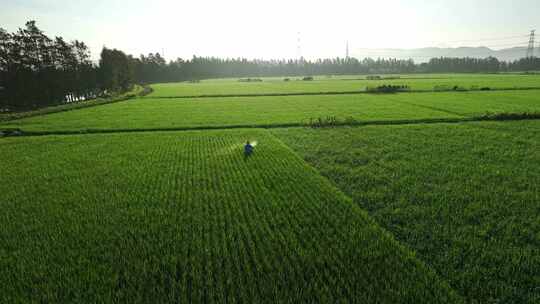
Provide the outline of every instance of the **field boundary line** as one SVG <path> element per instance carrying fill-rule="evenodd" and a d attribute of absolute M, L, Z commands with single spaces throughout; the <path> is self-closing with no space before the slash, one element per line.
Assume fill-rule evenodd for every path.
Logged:
<path fill-rule="evenodd" d="M 483 90 L 479 89 L 459 91 L 449 90 L 412 90 L 393 93 L 381 93 L 365 91 L 334 91 L 312 92 L 301 92 L 279 93 L 257 93 L 235 94 L 210 94 L 190 95 L 168 96 L 155 96 L 147 95 L 139 98 L 144 99 L 185 99 L 208 98 L 220 98 L 265 97 L 296 96 L 307 96 L 330 95 L 358 95 L 362 94 L 377 95 L 391 95 L 400 94 L 423 93 L 456 93 L 479 92 L 484 92 L 486 93 L 500 91 L 517 91 L 536 90 L 540 90 L 540 87 L 524 87 L 520 88 L 492 88 L 489 90 Z"/>
<path fill-rule="evenodd" d="M 236 129 L 266 129 L 289 128 L 306 128 L 319 129 L 344 127 L 365 126 L 405 125 L 416 124 L 462 123 L 467 122 L 494 121 L 510 121 L 533 120 L 540 120 L 540 117 L 535 115 L 525 116 L 520 116 L 517 114 L 513 117 L 502 117 L 488 114 L 482 116 L 470 117 L 442 118 L 422 119 L 388 120 L 380 120 L 347 122 L 339 123 L 329 126 L 313 127 L 304 123 L 261 124 L 217 126 L 178 127 L 160 128 L 161 127 L 151 128 L 112 129 L 92 129 L 70 130 L 42 131 L 26 131 L 23 129 L 0 129 L 0 138 L 58 135 L 75 135 L 98 134 L 126 133 L 163 132 L 188 131 L 221 130 Z"/>

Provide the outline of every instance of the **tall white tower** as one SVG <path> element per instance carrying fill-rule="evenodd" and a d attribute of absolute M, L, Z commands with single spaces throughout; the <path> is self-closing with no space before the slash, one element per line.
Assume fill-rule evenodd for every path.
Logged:
<path fill-rule="evenodd" d="M 530 37 L 528 46 L 527 51 L 526 58 L 529 58 L 534 57 L 535 39 L 535 30 L 532 30 L 530 34 Z"/>

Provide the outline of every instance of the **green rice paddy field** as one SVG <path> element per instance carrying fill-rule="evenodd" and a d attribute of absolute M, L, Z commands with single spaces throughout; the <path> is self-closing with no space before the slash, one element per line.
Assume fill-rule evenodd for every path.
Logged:
<path fill-rule="evenodd" d="M 418 75 L 386 75 L 380 76 L 391 78 L 379 80 L 366 80 L 366 76 L 336 76 L 332 77 L 322 76 L 316 76 L 313 81 L 303 81 L 296 77 L 289 77 L 291 81 L 283 81 L 287 77 L 275 78 L 261 78 L 263 82 L 239 82 L 235 79 L 204 80 L 198 83 L 191 83 L 187 82 L 159 84 L 152 85 L 155 91 L 149 97 L 167 97 L 213 95 L 267 94 L 334 92 L 348 92 L 363 91 L 368 87 L 374 87 L 382 85 L 408 85 L 412 90 L 431 91 L 436 87 L 449 88 L 456 86 L 466 89 L 478 89 L 486 87 L 493 89 L 532 88 L 540 88 L 540 75 L 500 74 L 422 74 Z"/>
<path fill-rule="evenodd" d="M 275 134 L 348 195 L 400 241 L 414 249 L 420 258 L 433 268 L 466 298 L 482 303 L 537 303 L 540 299 L 540 121 L 520 122 L 492 122 L 426 125 L 350 127 L 332 129 L 316 130 L 302 128 L 273 130 Z"/>
<path fill-rule="evenodd" d="M 100 302 L 108 299 L 121 302 L 260 302 L 266 300 L 289 302 L 347 302 L 359 299 L 369 303 L 418 301 L 428 303 L 440 300 L 459 303 L 459 298 L 442 280 L 376 224 L 365 212 L 332 186 L 285 146 L 266 132 L 267 131 L 212 131 L 187 133 L 90 135 L 65 137 L 15 138 L 2 141 L 0 149 L 9 162 L 2 162 L 1 170 L 10 183 L 0 185 L 4 200 L 0 217 L 0 237 L 3 247 L 0 257 L 0 298 L 6 303 L 25 301 L 48 302 Z M 242 142 L 246 137 L 259 141 L 260 151 L 247 161 L 242 155 Z"/>
<path fill-rule="evenodd" d="M 19 128 L 25 131 L 72 131 L 129 129 L 162 129 L 246 126 L 302 125 L 321 117 L 334 116 L 341 120 L 353 119 L 362 122 L 378 121 L 417 120 L 472 117 L 490 112 L 494 113 L 505 112 L 540 112 L 540 90 L 522 91 L 472 92 L 448 93 L 410 93 L 379 95 L 366 94 L 354 95 L 281 96 L 174 99 L 159 99 L 143 98 L 73 111 L 63 112 L 0 123 L 0 128 Z"/>
<path fill-rule="evenodd" d="M 23 136 L 0 138 L 0 303 L 60 302 L 65 303 L 112 302 L 245 303 L 270 302 L 311 303 L 539 303 L 540 297 L 540 120 L 474 121 L 483 113 L 540 113 L 540 90 L 423 93 L 190 98 L 157 98 L 168 96 L 289 92 L 315 92 L 347 89 L 332 86 L 357 82 L 361 76 L 342 76 L 308 82 L 266 79 L 261 83 L 243 83 L 229 79 L 187 84 L 154 85 L 154 96 L 0 123 L 0 130 L 18 128 Z M 540 75 L 425 75 L 403 76 L 420 87 L 431 78 L 461 81 L 462 85 L 482 85 L 481 81 L 492 87 L 534 86 Z M 306 128 L 305 121 L 330 115 L 344 121 L 377 122 L 373 125 Z M 246 159 L 241 151 L 246 140 L 257 143 L 254 154 Z"/>

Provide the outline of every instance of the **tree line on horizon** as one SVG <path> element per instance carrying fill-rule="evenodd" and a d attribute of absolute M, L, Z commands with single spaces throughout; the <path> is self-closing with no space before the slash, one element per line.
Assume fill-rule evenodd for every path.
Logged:
<path fill-rule="evenodd" d="M 373 59 L 339 58 L 311 60 L 298 59 L 280 60 L 250 60 L 242 58 L 193 57 L 187 60 L 179 58 L 168 62 L 159 53 L 144 55 L 137 58 L 116 49 L 103 48 L 98 64 L 92 63 L 90 51 L 85 43 L 77 40 L 68 43 L 61 37 L 50 38 L 38 28 L 35 21 L 28 21 L 25 26 L 12 34 L 0 27 L 0 111 L 29 109 L 108 96 L 130 90 L 135 83 L 145 84 L 163 82 L 197 81 L 202 79 L 236 77 L 295 76 L 324 75 L 441 73 L 486 73 L 536 71 L 540 71 L 540 58 L 525 58 L 512 62 L 504 62 L 492 57 L 482 59 L 476 58 L 434 58 L 426 63 L 417 64 L 413 60 L 387 59 Z"/>
<path fill-rule="evenodd" d="M 432 73 L 488 73 L 511 72 L 540 71 L 540 58 L 525 58 L 511 62 L 499 61 L 496 57 L 480 58 L 452 58 L 448 57 L 432 58 L 429 62 L 417 64 L 411 59 L 406 60 L 381 58 L 377 59 L 367 58 L 361 60 L 354 58 L 344 58 L 318 59 L 313 61 L 301 59 L 275 60 L 224 59 L 215 57 L 199 57 L 195 56 L 190 60 L 178 59 L 168 62 L 158 53 L 146 55 L 135 59 L 136 80 L 144 83 L 173 82 L 207 79 L 212 78 L 245 77 L 300 76 L 312 75 L 397 74 Z"/>

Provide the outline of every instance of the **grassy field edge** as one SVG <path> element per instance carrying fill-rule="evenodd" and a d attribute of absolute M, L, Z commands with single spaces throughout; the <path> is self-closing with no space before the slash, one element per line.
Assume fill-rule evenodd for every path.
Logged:
<path fill-rule="evenodd" d="M 403 125 L 426 124 L 453 123 L 475 122 L 486 121 L 509 121 L 536 120 L 540 120 L 540 113 L 535 112 L 529 113 L 488 113 L 481 116 L 452 118 L 412 119 L 386 120 L 375 120 L 334 122 L 328 125 L 322 124 L 297 123 L 269 124 L 224 125 L 209 126 L 204 126 L 159 128 L 133 128 L 93 129 L 68 130 L 46 131 L 28 131 L 18 128 L 0 128 L 0 138 L 12 136 L 34 136 L 65 135 L 99 134 L 122 133 L 151 132 L 167 132 L 188 131 L 211 130 L 246 129 L 268 129 L 291 128 L 327 128 L 350 127 L 375 126 Z"/>
<path fill-rule="evenodd" d="M 138 97 L 143 97 L 151 93 L 153 89 L 148 86 L 143 86 L 135 85 L 132 90 L 118 95 L 107 98 L 98 98 L 80 102 L 75 102 L 67 104 L 63 104 L 30 111 L 4 114 L 0 114 L 0 123 L 37 116 L 82 109 L 124 101 Z"/>

